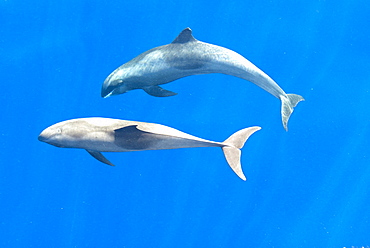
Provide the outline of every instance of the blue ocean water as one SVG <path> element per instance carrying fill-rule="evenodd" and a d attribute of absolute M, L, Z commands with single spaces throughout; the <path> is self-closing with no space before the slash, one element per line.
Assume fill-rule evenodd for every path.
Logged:
<path fill-rule="evenodd" d="M 344 1 L 212 1 L 30 1 L 2 0 L 0 4 L 0 53 L 2 96 L 0 190 L 0 247 L 370 247 L 370 153 L 369 149 L 370 121 L 370 32 L 368 26 L 370 4 L 364 0 Z M 104 99 L 100 97 L 101 84 L 114 69 L 148 49 L 170 43 L 185 27 L 190 27 L 196 39 L 229 48 L 243 55 L 273 78 L 286 92 L 302 95 L 307 101 L 299 103 L 289 122 L 289 131 L 285 132 L 280 121 L 280 101 L 251 83 L 229 76 L 216 74 L 187 77 L 164 86 L 179 95 L 173 97 L 155 98 L 140 90 Z M 95 160 L 83 150 L 57 148 L 38 141 L 37 137 L 43 129 L 57 122 L 73 118 L 97 116 L 160 123 L 206 139 L 222 141 L 237 130 L 254 125 L 262 126 L 262 130 L 253 135 L 242 150 L 242 166 L 248 179 L 245 183 L 231 171 L 219 148 L 204 148 L 105 154 L 116 166 L 110 167 Z"/>

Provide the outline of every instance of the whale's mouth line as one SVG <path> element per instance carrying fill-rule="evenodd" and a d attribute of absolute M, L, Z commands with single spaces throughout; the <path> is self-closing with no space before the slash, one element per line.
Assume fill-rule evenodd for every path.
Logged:
<path fill-rule="evenodd" d="M 65 146 L 58 143 L 50 140 L 50 137 L 47 137 L 40 135 L 38 138 L 39 141 L 44 142 L 51 145 L 61 148 L 64 148 Z"/>
<path fill-rule="evenodd" d="M 39 135 L 38 138 L 38 140 L 42 142 L 45 142 L 49 139 L 41 135 Z"/>
<path fill-rule="evenodd" d="M 113 92 L 111 92 L 109 93 L 104 96 L 103 97 L 103 98 L 107 98 L 111 96 Z"/>
<path fill-rule="evenodd" d="M 124 87 L 123 82 L 123 80 L 116 80 L 112 83 L 113 82 L 104 82 L 101 92 L 101 96 L 104 98 L 111 97 L 109 96 L 116 95 L 118 90 L 119 94 L 121 94 L 127 92 L 120 89 Z"/>
<path fill-rule="evenodd" d="M 101 97 L 106 98 L 107 98 L 113 95 L 114 90 L 110 90 L 110 91 L 106 89 L 104 90 L 102 90 L 101 95 Z"/>

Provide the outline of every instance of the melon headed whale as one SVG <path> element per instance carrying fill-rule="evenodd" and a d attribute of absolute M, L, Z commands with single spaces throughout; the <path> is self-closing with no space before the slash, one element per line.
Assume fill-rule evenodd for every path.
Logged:
<path fill-rule="evenodd" d="M 302 96 L 294 94 L 286 94 L 277 83 L 261 70 L 241 55 L 229 49 L 215 45 L 199 41 L 193 37 L 191 28 L 185 28 L 172 43 L 151 49 L 143 53 L 116 69 L 107 77 L 102 86 L 101 92 L 101 96 L 105 98 L 114 95 L 122 94 L 135 89 L 142 89 L 150 95 L 158 97 L 164 97 L 176 95 L 174 92 L 164 89 L 159 86 L 187 76 L 203 74 L 218 73 L 226 74 L 250 81 L 271 94 L 281 100 L 281 115 L 284 128 L 288 130 L 287 124 L 295 106 L 304 99 Z"/>
<path fill-rule="evenodd" d="M 97 117 L 86 118 L 72 119 L 57 123 L 49 127 L 42 131 L 38 138 L 41 141 L 55 146 L 65 148 L 75 148 L 84 149 L 96 159 L 103 163 L 113 166 L 111 162 L 100 153 L 103 152 L 122 152 L 169 149 L 204 147 L 220 147 L 230 167 L 242 180 L 247 180 L 242 170 L 240 159 L 241 155 L 241 149 L 249 137 L 255 132 L 262 128 L 256 126 L 243 129 L 233 134 L 223 142 L 216 142 L 203 139 L 190 135 L 173 128 L 159 124 Z"/>

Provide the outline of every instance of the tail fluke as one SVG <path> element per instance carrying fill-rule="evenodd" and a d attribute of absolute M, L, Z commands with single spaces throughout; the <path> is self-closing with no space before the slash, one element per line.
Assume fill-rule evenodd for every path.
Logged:
<path fill-rule="evenodd" d="M 225 145 L 222 149 L 224 153 L 226 159 L 228 163 L 231 168 L 241 179 L 245 181 L 247 179 L 246 178 L 242 170 L 240 160 L 241 154 L 241 150 L 240 150 L 244 145 L 248 138 L 255 132 L 261 129 L 261 127 L 255 126 L 256 127 L 251 127 L 240 130 L 232 135 L 226 140 L 223 142 Z"/>
<path fill-rule="evenodd" d="M 286 131 L 288 131 L 288 127 L 287 126 L 289 118 L 293 111 L 295 106 L 301 101 L 304 101 L 304 98 L 302 96 L 294 94 L 287 94 L 287 97 L 283 96 L 280 97 L 282 104 L 281 110 L 282 120 L 283 125 Z"/>

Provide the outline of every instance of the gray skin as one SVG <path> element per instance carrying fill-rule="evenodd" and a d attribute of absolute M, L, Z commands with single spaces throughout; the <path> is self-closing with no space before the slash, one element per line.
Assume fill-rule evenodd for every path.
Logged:
<path fill-rule="evenodd" d="M 183 77 L 200 74 L 219 73 L 230 75 L 244 79 L 253 83 L 265 90 L 280 100 L 282 104 L 281 111 L 283 127 L 287 130 L 287 124 L 294 107 L 304 98 L 294 94 L 286 94 L 275 81 L 245 58 L 239 54 L 226 48 L 202 42 L 195 39 L 190 28 L 185 28 L 172 43 L 162 46 L 154 48 L 143 53 L 118 68 L 108 76 L 102 86 L 101 97 L 108 97 L 114 95 L 122 94 L 131 90 L 142 89 L 150 95 L 158 97 L 164 97 L 176 95 L 176 93 L 163 89 L 159 85 L 168 83 Z"/>
<path fill-rule="evenodd" d="M 172 149 L 200 147 L 218 147 L 222 148 L 227 161 L 232 169 L 242 180 L 246 180 L 240 164 L 241 149 L 249 136 L 262 128 L 256 126 L 243 129 L 235 133 L 223 142 L 214 142 L 199 138 L 182 132 L 173 128 L 158 124 L 105 118 L 94 117 L 88 118 L 72 119 L 55 124 L 42 131 L 38 138 L 41 141 L 58 147 L 67 148 L 76 148 L 85 149 L 88 153 L 101 162 L 113 166 L 113 164 L 100 153 L 103 152 L 124 152 L 150 150 Z"/>

